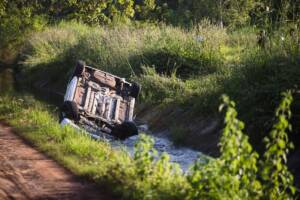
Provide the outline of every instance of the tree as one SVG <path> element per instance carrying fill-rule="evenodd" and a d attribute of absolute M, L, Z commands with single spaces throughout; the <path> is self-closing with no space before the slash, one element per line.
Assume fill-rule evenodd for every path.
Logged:
<path fill-rule="evenodd" d="M 183 23 L 190 23 L 191 25 L 196 24 L 205 18 L 207 18 L 216 23 L 219 23 L 234 27 L 237 27 L 249 24 L 251 20 L 250 14 L 255 6 L 257 1 L 251 0 L 185 0 L 171 1 L 166 0 L 164 1 L 160 1 L 160 4 L 164 3 L 168 4 L 169 9 L 176 13 L 176 14 L 172 17 L 176 19 L 176 22 Z"/>
<path fill-rule="evenodd" d="M 143 20 L 152 20 L 154 17 L 154 13 L 153 13 L 157 7 L 156 2 L 155 0 L 143 0 L 141 1 L 136 1 L 135 9 L 136 13 L 136 19 Z"/>
<path fill-rule="evenodd" d="M 250 22 L 250 11 L 254 8 L 255 4 L 256 3 L 252 0 L 219 0 L 219 4 L 220 14 L 221 19 L 224 23 L 226 25 L 234 27 L 238 27 L 249 24 Z"/>
<path fill-rule="evenodd" d="M 0 18 L 5 15 L 6 8 L 7 0 L 0 0 Z"/>

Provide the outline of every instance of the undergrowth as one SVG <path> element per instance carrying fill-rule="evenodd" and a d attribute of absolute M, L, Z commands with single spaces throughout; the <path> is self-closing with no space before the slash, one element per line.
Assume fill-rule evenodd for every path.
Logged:
<path fill-rule="evenodd" d="M 0 119 L 4 119 L 17 129 L 21 135 L 43 151 L 78 175 L 88 178 L 104 185 L 120 197 L 124 199 L 275 199 L 295 199 L 295 189 L 293 185 L 293 177 L 286 167 L 286 155 L 293 146 L 287 137 L 290 126 L 289 121 L 291 114 L 290 108 L 292 100 L 291 92 L 286 92 L 276 112 L 276 122 L 271 132 L 265 140 L 266 148 L 264 155 L 260 158 L 248 141 L 248 137 L 244 132 L 244 123 L 239 120 L 235 108 L 235 103 L 226 96 L 223 97 L 223 103 L 219 110 L 225 110 L 224 130 L 220 141 L 221 157 L 214 159 L 208 157 L 206 162 L 196 161 L 188 172 L 183 173 L 177 164 L 170 163 L 168 154 L 164 153 L 158 155 L 153 146 L 154 142 L 150 136 L 141 134 L 138 141 L 135 145 L 134 156 L 130 157 L 126 151 L 113 149 L 106 141 L 95 141 L 83 132 L 79 132 L 69 127 L 61 128 L 52 114 L 48 107 L 27 96 L 0 96 Z"/>
<path fill-rule="evenodd" d="M 264 49 L 257 44 L 257 28 L 246 28 L 230 31 L 203 20 L 199 25 L 188 31 L 180 28 L 163 25 L 145 24 L 92 27 L 73 22 L 63 22 L 57 25 L 48 27 L 44 31 L 33 33 L 26 41 L 21 56 L 20 68 L 24 73 L 24 77 L 29 85 L 37 83 L 46 83 L 55 90 L 64 91 L 76 61 L 80 59 L 84 60 L 90 65 L 140 83 L 142 87 L 139 103 L 145 104 L 149 107 L 160 105 L 183 109 L 190 119 L 199 117 L 218 118 L 217 106 L 219 97 L 224 93 L 230 95 L 238 104 L 242 119 L 251 125 L 253 132 L 259 133 L 259 137 L 255 134 L 249 136 L 254 143 L 260 147 L 264 131 L 271 129 L 272 113 L 268 110 L 274 110 L 280 99 L 279 93 L 285 90 L 295 88 L 299 85 L 300 65 L 300 39 L 299 31 L 295 31 L 292 36 L 287 28 L 282 27 L 268 34 Z M 186 122 L 166 117 L 161 118 L 171 123 L 181 126 L 187 126 Z"/>
<path fill-rule="evenodd" d="M 51 84 L 59 83 L 63 91 L 62 85 L 66 85 L 76 60 L 81 59 L 86 61 L 91 66 L 140 82 L 143 86 L 141 101 L 153 104 L 167 103 L 172 102 L 178 105 L 191 105 L 195 115 L 200 112 L 204 114 L 217 113 L 218 98 L 224 93 L 228 94 L 239 103 L 241 108 L 257 106 L 261 109 L 275 109 L 275 104 L 270 107 L 265 107 L 264 101 L 256 98 L 264 97 L 264 93 L 270 93 L 268 102 L 277 99 L 274 103 L 278 103 L 280 91 L 292 88 L 300 83 L 297 78 L 299 73 L 300 36 L 296 30 L 294 35 L 290 35 L 288 30 L 282 28 L 274 31 L 268 38 L 264 49 L 257 45 L 257 30 L 253 28 L 246 28 L 230 32 L 223 28 L 211 24 L 205 20 L 201 24 L 188 31 L 175 27 L 163 25 L 121 25 L 101 27 L 91 27 L 77 23 L 64 22 L 47 28 L 43 31 L 34 33 L 26 41 L 22 53 L 21 69 L 25 71 L 26 77 L 33 82 L 45 79 Z M 248 104 L 253 101 L 253 105 Z"/>
<path fill-rule="evenodd" d="M 75 23 L 65 22 L 55 26 L 48 27 L 44 31 L 35 33 L 27 40 L 23 52 L 23 64 L 25 69 L 29 69 L 37 67 L 55 66 L 58 63 L 65 63 L 66 67 L 70 70 L 78 59 L 82 59 L 92 66 L 126 77 L 140 74 L 142 71 L 141 66 L 144 65 L 154 67 L 157 73 L 169 75 L 176 72 L 176 75 L 185 78 L 199 74 L 205 74 L 214 72 L 219 64 L 221 53 L 218 54 L 219 43 L 223 43 L 227 37 L 225 29 L 218 28 L 217 26 L 204 22 L 193 30 L 188 32 L 178 28 L 164 25 L 158 26 L 149 24 L 145 25 L 118 25 L 111 27 L 90 27 L 86 25 Z M 219 42 L 215 42 L 216 36 Z M 203 41 L 198 38 L 200 35 Z"/>

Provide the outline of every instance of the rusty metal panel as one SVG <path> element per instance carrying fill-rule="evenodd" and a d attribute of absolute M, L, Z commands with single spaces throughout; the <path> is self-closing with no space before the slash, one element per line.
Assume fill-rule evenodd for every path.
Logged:
<path fill-rule="evenodd" d="M 90 99 L 91 88 L 89 86 L 87 89 L 86 97 L 85 98 L 84 109 L 87 110 L 89 105 Z"/>
<path fill-rule="evenodd" d="M 131 96 L 133 89 L 132 83 L 127 82 L 124 78 L 121 78 L 94 68 L 88 66 L 84 66 L 84 73 L 77 75 L 78 81 L 75 89 L 75 83 L 72 91 L 66 92 L 68 94 L 74 91 L 74 95 L 70 101 L 72 101 L 76 103 L 79 109 L 79 113 L 81 121 L 77 123 L 86 124 L 87 121 L 98 126 L 102 128 L 107 128 L 111 129 L 115 126 L 122 125 L 123 121 L 124 122 L 128 123 L 128 121 L 132 122 L 135 102 L 135 98 Z M 67 87 L 71 89 L 71 86 Z M 74 75 L 73 79 L 76 78 Z"/>
<path fill-rule="evenodd" d="M 99 71 L 95 71 L 93 75 L 96 80 L 101 83 L 110 87 L 115 88 L 116 86 L 116 82 L 115 78 L 103 72 Z"/>

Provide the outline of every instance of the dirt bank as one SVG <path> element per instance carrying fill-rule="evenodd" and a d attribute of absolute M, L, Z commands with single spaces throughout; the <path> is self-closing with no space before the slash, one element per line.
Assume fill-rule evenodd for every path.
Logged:
<path fill-rule="evenodd" d="M 138 105 L 136 111 L 138 119 L 145 122 L 149 124 L 150 128 L 153 132 L 162 133 L 160 132 L 168 133 L 168 137 L 176 143 L 200 151 L 205 154 L 211 156 L 216 157 L 220 154 L 218 145 L 221 134 L 222 126 L 222 121 L 219 116 L 211 117 L 203 117 L 200 113 L 198 117 L 192 116 L 184 110 L 173 106 L 172 105 L 163 107 L 157 106 L 153 106 L 151 107 L 143 105 Z"/>
<path fill-rule="evenodd" d="M 101 200 L 112 199 L 105 192 L 100 190 L 100 187 L 93 183 L 88 183 L 76 177 L 61 166 L 27 144 L 13 132 L 13 130 L 2 122 L 0 122 L 0 199 L 3 200 L 9 199 L 24 200 L 33 199 L 31 200 L 46 199 L 65 200 L 69 199 L 76 200 L 87 199 L 92 200 L 97 199 Z"/>

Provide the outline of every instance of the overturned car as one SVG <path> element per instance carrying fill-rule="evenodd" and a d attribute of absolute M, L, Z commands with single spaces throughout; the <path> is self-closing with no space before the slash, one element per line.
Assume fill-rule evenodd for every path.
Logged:
<path fill-rule="evenodd" d="M 89 125 L 98 127 L 100 131 L 107 133 L 116 137 L 122 139 L 138 134 L 138 130 L 133 120 L 135 102 L 140 92 L 140 85 L 136 83 L 132 83 L 128 82 L 123 78 L 118 77 L 106 72 L 88 66 L 82 61 L 78 61 L 67 87 L 67 88 L 64 98 L 64 102 L 60 111 L 60 121 L 66 118 L 71 120 L 78 125 Z"/>

